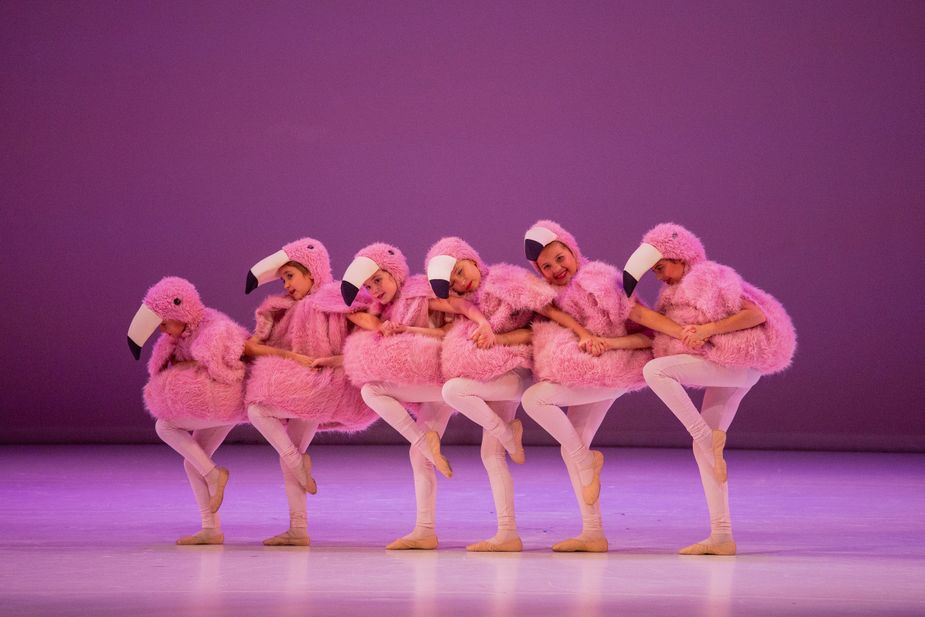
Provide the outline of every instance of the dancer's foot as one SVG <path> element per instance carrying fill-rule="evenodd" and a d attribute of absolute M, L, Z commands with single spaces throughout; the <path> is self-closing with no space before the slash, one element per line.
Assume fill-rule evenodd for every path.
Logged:
<path fill-rule="evenodd" d="M 309 494 L 313 495 L 317 493 L 317 484 L 312 474 L 312 461 L 310 456 L 306 453 L 302 455 L 302 465 L 306 480 L 305 484 L 303 484 L 303 489 Z"/>
<path fill-rule="evenodd" d="M 430 453 L 435 467 L 441 474 L 447 478 L 451 478 L 453 474 L 449 461 L 441 453 L 440 435 L 435 431 L 430 431 L 425 434 L 426 446 Z"/>
<path fill-rule="evenodd" d="M 523 426 L 521 420 L 517 419 L 513 419 L 509 425 L 513 435 L 514 448 L 509 454 L 511 461 L 517 464 L 523 464 L 525 461 L 525 453 L 522 441 L 523 431 Z"/>
<path fill-rule="evenodd" d="M 176 540 L 176 545 L 220 545 L 224 543 L 224 537 L 223 533 L 220 529 L 204 528 L 194 534 L 182 537 Z"/>
<path fill-rule="evenodd" d="M 515 532 L 507 533 L 499 533 L 492 538 L 471 544 L 466 546 L 466 550 L 470 552 L 520 552 L 524 549 L 521 539 Z"/>
<path fill-rule="evenodd" d="M 205 476 L 210 495 L 210 508 L 213 513 L 217 512 L 222 504 L 223 500 L 224 490 L 229 478 L 229 472 L 226 468 L 220 467 L 216 467 Z"/>
<path fill-rule="evenodd" d="M 679 550 L 679 554 L 684 555 L 718 555 L 729 556 L 736 555 L 737 547 L 733 539 L 720 539 L 711 537 L 697 543 L 690 545 Z"/>
<path fill-rule="evenodd" d="M 578 536 L 578 537 L 567 539 L 557 543 L 552 546 L 553 552 L 589 552 L 602 553 L 609 551 L 609 545 L 606 537 L 600 536 L 595 537 L 585 536 Z"/>
<path fill-rule="evenodd" d="M 726 441 L 726 434 L 724 431 L 714 430 L 712 433 L 712 451 L 714 463 L 714 473 L 717 479 L 720 483 L 724 483 L 728 480 L 727 471 L 727 466 L 723 456 L 724 449 Z"/>
<path fill-rule="evenodd" d="M 267 546 L 310 546 L 310 540 L 306 529 L 298 528 L 291 528 L 284 532 L 263 540 L 263 544 Z"/>
<path fill-rule="evenodd" d="M 600 478 L 601 472 L 604 462 L 604 455 L 599 451 L 592 451 L 589 453 L 593 456 L 592 465 L 593 478 L 589 484 L 582 486 L 582 497 L 586 504 L 591 505 L 595 504 L 599 500 L 600 492 Z"/>
<path fill-rule="evenodd" d="M 438 544 L 438 540 L 436 535 L 432 529 L 428 529 L 416 527 L 411 533 L 394 541 L 386 546 L 386 550 L 433 550 L 437 548 Z"/>

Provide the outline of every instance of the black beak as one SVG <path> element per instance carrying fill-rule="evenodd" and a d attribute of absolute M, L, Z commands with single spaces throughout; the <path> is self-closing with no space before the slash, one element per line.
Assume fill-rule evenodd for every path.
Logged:
<path fill-rule="evenodd" d="M 131 352 L 136 361 L 140 359 L 141 351 L 141 346 L 137 345 L 129 336 L 128 340 L 128 344 Z"/>
<path fill-rule="evenodd" d="M 356 297 L 359 291 L 359 288 L 345 280 L 341 282 L 340 292 L 346 305 L 350 306 Z"/>
<path fill-rule="evenodd" d="M 535 240 L 529 239 L 525 239 L 525 253 L 528 260 L 536 262 L 539 256 L 544 247 L 542 244 Z"/>
<path fill-rule="evenodd" d="M 627 297 L 630 297 L 638 283 L 635 277 L 634 277 L 624 270 L 623 275 L 623 289 Z"/>
<path fill-rule="evenodd" d="M 258 281 L 252 272 L 248 271 L 245 289 L 245 294 L 248 294 L 258 287 Z"/>
<path fill-rule="evenodd" d="M 445 280 L 439 279 L 434 279 L 429 281 L 436 296 L 441 299 L 447 299 L 449 296 L 450 282 Z"/>

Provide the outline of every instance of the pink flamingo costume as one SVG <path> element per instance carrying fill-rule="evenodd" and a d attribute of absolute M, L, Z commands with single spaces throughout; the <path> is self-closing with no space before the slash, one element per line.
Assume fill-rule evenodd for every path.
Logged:
<path fill-rule="evenodd" d="M 626 392 L 641 389 L 645 384 L 642 373 L 643 367 L 653 357 L 649 349 L 610 350 L 597 357 L 579 348 L 578 338 L 574 332 L 552 321 L 533 323 L 534 375 L 539 381 L 524 392 L 522 403 L 526 412 L 561 444 L 561 450 L 576 496 L 582 519 L 582 531 L 580 536 L 555 544 L 553 550 L 561 552 L 587 551 L 606 552 L 608 544 L 603 532 L 599 500 L 585 495 L 594 478 L 594 459 L 590 444 L 612 403 Z M 584 258 L 574 237 L 557 223 L 541 219 L 525 235 L 526 256 L 536 265 L 542 249 L 556 241 L 572 252 L 578 268 L 565 285 L 552 287 L 556 292 L 555 305 L 573 317 L 595 336 L 620 337 L 629 334 L 627 319 L 633 304 L 620 289 L 620 271 L 608 264 Z M 568 415 L 563 412 L 562 407 L 568 407 Z"/>
<path fill-rule="evenodd" d="M 285 357 L 268 355 L 255 358 L 247 383 L 245 398 L 248 416 L 252 423 L 278 452 L 290 511 L 290 530 L 267 540 L 267 544 L 308 544 L 305 492 L 314 493 L 318 489 L 311 473 L 311 460 L 305 452 L 316 432 L 328 430 L 355 432 L 367 428 L 377 417 L 365 406 L 356 387 L 350 383 L 342 367 L 311 368 Z M 341 354 L 348 330 L 345 314 L 349 311 L 341 299 L 339 283 L 333 281 L 328 253 L 323 244 L 312 238 L 301 238 L 257 263 L 248 274 L 247 292 L 276 278 L 277 271 L 290 260 L 307 268 L 314 282 L 308 295 L 299 300 L 284 296 L 268 296 L 256 310 L 255 339 L 270 346 L 285 349 L 313 358 L 337 356 Z"/>
<path fill-rule="evenodd" d="M 142 392 L 146 408 L 156 420 L 155 428 L 160 438 L 184 457 L 184 467 L 201 515 L 202 529 L 195 534 L 177 540 L 177 544 L 220 544 L 224 541 L 218 510 L 222 502 L 228 471 L 215 465 L 211 457 L 233 427 L 246 420 L 243 401 L 245 367 L 241 359 L 248 332 L 222 313 L 204 306 L 195 287 L 187 280 L 177 277 L 166 277 L 149 289 L 129 328 L 128 343 L 137 360 L 143 345 L 162 322 L 175 321 L 183 324 L 182 332 L 176 335 L 162 334 L 156 342 L 147 366 L 150 377 Z"/>
<path fill-rule="evenodd" d="M 653 349 L 655 357 L 643 368 L 646 382 L 683 424 L 694 440 L 693 452 L 700 472 L 711 521 L 711 535 L 706 540 L 681 549 L 681 554 L 735 554 L 736 548 L 732 535 L 725 461 L 722 455 L 727 431 L 743 398 L 762 375 L 782 371 L 790 365 L 796 348 L 796 333 L 788 314 L 780 303 L 769 294 L 747 283 L 731 268 L 708 260 L 700 239 L 679 224 L 659 224 L 644 235 L 641 245 L 630 258 L 624 270 L 624 289 L 630 295 L 640 277 L 663 258 L 685 263 L 685 273 L 677 283 L 662 288 L 655 309 L 681 325 L 712 323 L 735 315 L 748 305 L 756 306 L 763 314 L 766 321 L 756 326 L 712 336 L 700 350 L 693 350 L 663 334 L 656 334 Z M 706 389 L 700 413 L 685 391 L 684 386 Z"/>
<path fill-rule="evenodd" d="M 471 320 L 455 320 L 444 340 L 441 358 L 443 375 L 447 380 L 443 387 L 443 398 L 447 403 L 483 428 L 481 457 L 489 477 L 498 520 L 498 531 L 493 538 L 467 546 L 470 551 L 521 551 L 522 543 L 517 533 L 513 499 L 513 484 L 505 456 L 506 450 L 516 462 L 523 462 L 522 425 L 514 417 L 520 397 L 530 382 L 531 348 L 530 344 L 500 345 L 481 350 L 469 337 L 478 327 Z M 459 260 L 472 260 L 481 274 L 480 286 L 466 298 L 478 307 L 496 333 L 504 333 L 527 327 L 535 313 L 553 301 L 554 293 L 546 284 L 523 268 L 507 264 L 498 264 L 488 267 L 472 247 L 457 237 L 439 239 L 426 256 L 428 276 L 438 297 L 449 296 L 451 272 Z"/>
<path fill-rule="evenodd" d="M 439 441 L 453 411 L 442 399 L 441 339 L 414 332 L 406 332 L 385 336 L 377 331 L 358 329 L 347 338 L 344 348 L 344 367 L 351 382 L 361 388 L 361 395 L 366 404 L 411 443 L 410 454 L 417 507 L 415 528 L 411 533 L 390 543 L 386 548 L 392 550 L 419 549 L 435 549 L 438 543 L 435 531 L 436 491 L 435 462 L 449 478 L 451 471 L 439 451 Z M 374 299 L 369 312 L 395 324 L 422 328 L 433 327 L 442 314 L 431 315 L 428 302 L 435 297 L 425 275 L 410 276 L 406 259 L 398 248 L 384 243 L 374 243 L 359 251 L 343 276 L 342 290 L 345 302 L 350 306 L 366 280 L 381 269 L 392 276 L 398 289 L 394 298 L 384 305 Z M 408 412 L 409 407 L 416 410 L 416 421 Z"/>

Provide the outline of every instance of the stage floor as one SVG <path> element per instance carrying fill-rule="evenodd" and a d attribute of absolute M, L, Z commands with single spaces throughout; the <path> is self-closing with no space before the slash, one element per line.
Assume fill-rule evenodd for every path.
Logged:
<path fill-rule="evenodd" d="M 222 511 L 226 545 L 218 547 L 177 547 L 173 540 L 198 529 L 198 516 L 179 457 L 165 446 L 0 447 L 0 615 L 116 616 L 135 615 L 351 615 L 402 616 L 663 615 L 925 615 L 925 455 L 729 451 L 733 523 L 740 554 L 735 557 L 682 557 L 675 550 L 708 535 L 707 514 L 695 466 L 689 451 L 665 449 L 605 449 L 602 504 L 611 551 L 607 554 L 554 554 L 550 545 L 579 531 L 577 507 L 557 448 L 527 448 L 527 464 L 513 467 L 520 530 L 526 550 L 519 554 L 471 554 L 463 546 L 494 534 L 494 516 L 487 482 L 476 447 L 446 447 L 456 475 L 440 482 L 438 518 L 439 551 L 394 553 L 381 547 L 412 528 L 414 508 L 410 469 L 405 447 L 323 446 L 311 448 L 320 492 L 308 498 L 311 548 L 266 548 L 259 541 L 288 527 L 288 519 L 276 455 L 268 446 L 224 446 L 215 459 L 232 471 Z"/>

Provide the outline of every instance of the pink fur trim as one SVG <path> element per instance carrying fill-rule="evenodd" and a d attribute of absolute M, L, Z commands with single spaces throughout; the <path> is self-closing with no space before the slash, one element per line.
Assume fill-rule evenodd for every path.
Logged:
<path fill-rule="evenodd" d="M 433 257 L 440 255 L 449 255 L 455 258 L 457 261 L 465 259 L 472 260 L 476 265 L 483 277 L 488 274 L 488 268 L 474 248 L 462 239 L 457 237 L 444 237 L 436 242 L 429 250 L 426 256 L 424 266 L 425 270 Z"/>
<path fill-rule="evenodd" d="M 608 351 L 597 358 L 583 351 L 578 346 L 578 337 L 571 331 L 553 322 L 535 322 L 533 326 L 533 352 L 534 374 L 539 379 L 571 386 L 588 386 L 622 388 L 631 391 L 641 389 L 646 385 L 641 370 L 652 357 L 651 350 L 620 350 Z"/>
<path fill-rule="evenodd" d="M 406 384 L 442 384 L 441 363 L 441 340 L 424 335 L 408 333 L 389 336 L 383 336 L 377 332 L 365 331 L 357 331 L 349 336 L 344 348 L 344 367 L 352 383 L 359 387 L 368 382 L 386 382 Z"/>
<path fill-rule="evenodd" d="M 254 335 L 260 340 L 274 347 L 289 348 L 291 345 L 288 335 L 289 326 L 287 316 L 291 318 L 290 310 L 296 302 L 289 296 L 270 295 L 265 298 L 255 312 L 255 324 Z"/>
<path fill-rule="evenodd" d="M 524 268 L 504 263 L 492 265 L 489 275 L 483 277 L 482 281 L 472 300 L 487 319 L 496 333 L 507 332 L 527 325 L 533 317 L 533 313 L 552 303 L 556 296 L 555 290 L 544 281 Z"/>
<path fill-rule="evenodd" d="M 553 287 L 557 292 L 556 305 L 561 309 L 573 317 L 593 334 L 598 336 L 615 337 L 627 335 L 626 321 L 632 308 L 632 301 L 627 298 L 622 289 L 622 273 L 616 268 L 600 261 L 592 261 L 581 266 L 565 287 Z"/>
<path fill-rule="evenodd" d="M 479 349 L 468 338 L 477 327 L 475 323 L 466 319 L 457 319 L 444 338 L 442 347 L 441 362 L 443 377 L 447 379 L 462 377 L 483 381 L 489 381 L 517 368 L 531 368 L 531 345 L 516 345 L 512 346 L 496 345 L 488 349 Z"/>
<path fill-rule="evenodd" d="M 321 242 L 314 238 L 306 237 L 286 244 L 282 249 L 292 261 L 296 261 L 307 268 L 316 286 L 326 285 L 334 280 L 331 270 L 330 259 L 327 249 Z"/>
<path fill-rule="evenodd" d="M 177 320 L 190 325 L 196 325 L 202 319 L 205 308 L 195 287 L 186 279 L 170 276 L 162 279 L 148 290 L 142 302 L 163 320 Z"/>
<path fill-rule="evenodd" d="M 399 287 L 403 286 L 409 275 L 409 267 L 406 259 L 402 252 L 395 246 L 380 242 L 368 245 L 356 253 L 355 257 L 365 257 L 370 259 L 378 265 L 380 269 L 387 271 L 392 275 Z"/>
<path fill-rule="evenodd" d="M 704 247 L 700 239 L 691 232 L 682 226 L 674 223 L 662 223 L 649 230 L 643 237 L 642 242 L 652 245 L 662 253 L 663 258 L 680 260 L 692 266 L 707 259 Z"/>
<path fill-rule="evenodd" d="M 544 228 L 552 232 L 557 236 L 557 240 L 566 246 L 573 254 L 576 260 L 579 265 L 583 264 L 586 260 L 581 253 L 580 248 L 574 236 L 558 223 L 550 220 L 539 220 L 530 228 L 539 227 Z"/>

